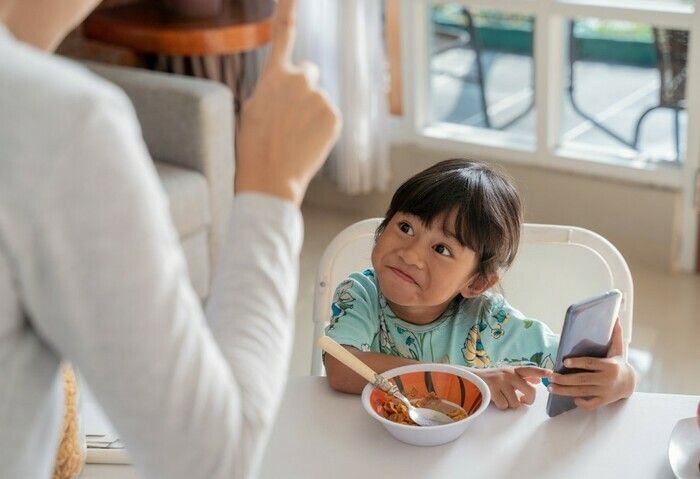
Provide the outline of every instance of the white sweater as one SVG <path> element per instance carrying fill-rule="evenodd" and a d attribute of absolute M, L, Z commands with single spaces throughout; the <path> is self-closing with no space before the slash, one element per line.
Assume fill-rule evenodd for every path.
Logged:
<path fill-rule="evenodd" d="M 122 91 L 71 62 L 18 43 L 0 24 L 0 478 L 49 478 L 57 448 L 63 401 L 58 366 L 62 359 L 75 363 L 124 441 L 140 473 L 147 478 L 238 478 L 255 476 L 284 387 L 293 331 L 293 311 L 297 288 L 298 258 L 303 233 L 300 212 L 290 203 L 263 195 L 247 194 L 234 198 L 227 234 L 205 315 L 189 281 L 184 257 L 169 215 L 167 201 L 143 141 L 132 106 Z"/>

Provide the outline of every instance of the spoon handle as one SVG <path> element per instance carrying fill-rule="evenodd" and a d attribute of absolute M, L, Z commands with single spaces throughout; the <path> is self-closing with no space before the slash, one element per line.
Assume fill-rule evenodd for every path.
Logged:
<path fill-rule="evenodd" d="M 361 376 L 370 383 L 376 384 L 378 377 L 382 378 L 372 369 L 349 351 L 331 338 L 324 335 L 319 338 L 318 345 L 325 351 L 333 356 L 349 368 Z"/>

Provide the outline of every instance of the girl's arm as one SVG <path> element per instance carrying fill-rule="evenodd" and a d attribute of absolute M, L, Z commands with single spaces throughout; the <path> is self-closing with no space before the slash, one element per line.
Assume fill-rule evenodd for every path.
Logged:
<path fill-rule="evenodd" d="M 532 367 L 522 367 L 520 368 L 503 368 L 485 369 L 467 368 L 484 380 L 491 391 L 493 401 L 499 409 L 517 408 L 524 404 L 533 404 L 535 397 L 535 388 L 527 382 L 535 378 L 538 383 L 540 377 L 548 376 L 548 371 L 540 368 Z M 325 354 L 325 363 L 328 380 L 331 387 L 340 392 L 355 394 L 360 394 L 367 381 L 329 354 Z M 414 360 L 375 352 L 363 352 L 351 346 L 343 346 L 349 351 L 372 368 L 375 372 L 382 373 L 390 369 L 419 362 Z M 516 390 L 522 391 L 522 400 L 518 397 Z"/>
<path fill-rule="evenodd" d="M 367 381 L 329 354 L 325 354 L 325 365 L 329 384 L 334 389 L 340 392 L 355 394 L 360 394 Z M 414 360 L 380 353 L 370 352 L 363 352 L 351 346 L 343 346 L 349 351 L 378 373 L 382 373 L 390 369 L 406 365 L 413 364 L 419 362 Z"/>

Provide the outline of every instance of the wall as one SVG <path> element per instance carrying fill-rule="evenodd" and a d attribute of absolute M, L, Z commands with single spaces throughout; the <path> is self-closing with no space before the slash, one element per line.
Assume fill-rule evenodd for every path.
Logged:
<path fill-rule="evenodd" d="M 569 173 L 557 172 L 542 168 L 508 164 L 502 165 L 514 179 L 522 195 L 525 205 L 525 221 L 531 222 L 567 224 L 585 227 L 601 234 L 617 246 L 627 259 L 656 268 L 669 269 L 675 234 L 674 217 L 678 195 L 674 191 Z M 440 160 L 461 154 L 453 152 L 428 151 L 412 145 L 400 144 L 392 147 L 391 154 L 393 178 L 388 192 L 354 197 L 339 192 L 331 182 L 319 176 L 311 184 L 306 200 L 307 204 L 346 211 L 359 212 L 368 217 L 383 215 L 394 189 L 403 181 L 416 172 Z"/>

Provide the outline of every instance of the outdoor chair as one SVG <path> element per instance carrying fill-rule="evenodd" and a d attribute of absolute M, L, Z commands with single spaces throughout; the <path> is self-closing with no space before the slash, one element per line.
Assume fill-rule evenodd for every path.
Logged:
<path fill-rule="evenodd" d="M 452 39 L 434 47 L 432 53 L 436 55 L 455 48 L 472 49 L 475 55 L 475 77 L 472 81 L 470 74 L 456 75 L 447 71 L 433 71 L 437 73 L 447 75 L 465 82 L 474 81 L 478 85 L 480 105 L 486 128 L 491 128 L 491 123 L 486 96 L 485 76 L 482 58 L 482 47 L 473 16 L 467 8 L 459 6 L 458 12 L 462 20 L 459 25 L 442 20 L 438 17 L 434 17 L 435 28 L 434 35 Z"/>
<path fill-rule="evenodd" d="M 485 128 L 501 130 L 505 130 L 525 117 L 531 112 L 535 105 L 534 94 L 526 107 L 503 123 L 495 125 L 488 109 L 488 101 L 486 96 L 488 79 L 487 70 L 483 58 L 483 47 L 473 15 L 466 7 L 454 5 L 442 6 L 449 9 L 448 13 L 461 17 L 462 22 L 456 23 L 442 15 L 434 15 L 433 22 L 435 35 L 454 39 L 435 46 L 432 51 L 434 55 L 456 48 L 472 48 L 475 54 L 475 76 L 474 80 L 479 90 L 479 99 Z M 450 76 L 466 82 L 471 80 L 469 74 L 457 75 L 444 71 L 434 69 L 432 72 Z M 534 67 L 532 71 L 531 85 L 534 85 Z M 532 31 L 533 23 L 530 19 L 530 31 Z"/>
<path fill-rule="evenodd" d="M 658 104 L 646 109 L 638 118 L 634 128 L 633 137 L 629 139 L 606 125 L 584 110 L 577 102 L 575 96 L 575 81 L 574 64 L 581 59 L 581 54 L 574 34 L 576 22 L 570 21 L 568 30 L 569 46 L 568 79 L 567 92 L 571 105 L 575 112 L 597 128 L 624 145 L 638 151 L 642 124 L 651 112 L 662 108 L 671 109 L 674 113 L 674 135 L 675 161 L 680 161 L 680 128 L 679 121 L 680 111 L 685 109 L 685 91 L 687 71 L 688 32 L 683 30 L 653 28 L 654 45 L 656 54 L 656 66 L 659 76 L 659 99 Z"/>
<path fill-rule="evenodd" d="M 633 148 L 638 149 L 640 131 L 642 123 L 649 113 L 657 109 L 664 108 L 674 110 L 674 136 L 675 158 L 677 162 L 680 158 L 680 124 L 679 119 L 680 113 L 686 106 L 686 87 L 688 40 L 688 32 L 684 30 L 678 30 L 653 28 L 657 60 L 656 65 L 659 75 L 660 82 L 659 93 L 659 104 L 646 109 L 640 116 L 636 124 L 633 140 Z"/>

